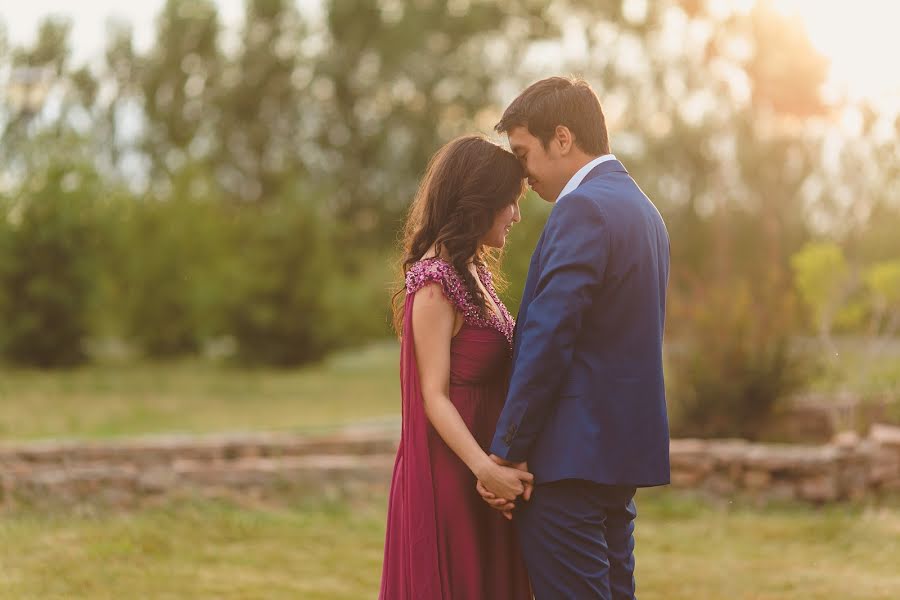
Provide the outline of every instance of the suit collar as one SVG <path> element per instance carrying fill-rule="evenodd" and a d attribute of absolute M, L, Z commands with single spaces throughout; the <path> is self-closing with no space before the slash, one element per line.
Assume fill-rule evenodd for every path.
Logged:
<path fill-rule="evenodd" d="M 557 197 L 557 201 L 569 193 L 575 190 L 582 182 L 588 173 L 600 164 L 617 159 L 614 155 L 608 153 L 594 158 L 585 164 L 571 177 Z"/>
<path fill-rule="evenodd" d="M 594 178 L 613 172 L 629 173 L 627 171 L 620 161 L 614 159 L 598 164 L 585 176 L 580 185 L 582 185 Z"/>

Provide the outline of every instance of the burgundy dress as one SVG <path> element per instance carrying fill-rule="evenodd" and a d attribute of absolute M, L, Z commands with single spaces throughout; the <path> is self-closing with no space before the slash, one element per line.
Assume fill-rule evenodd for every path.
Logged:
<path fill-rule="evenodd" d="M 431 281 L 440 283 L 444 293 L 466 317 L 462 328 L 452 340 L 449 395 L 451 401 L 481 447 L 488 448 L 505 399 L 510 366 L 513 320 L 494 290 L 489 270 L 479 269 L 480 279 L 503 314 L 502 319 L 491 311 L 491 318 L 483 317 L 473 303 L 463 281 L 451 265 L 438 257 L 417 262 L 407 273 L 401 356 L 402 431 L 391 483 L 380 600 L 531 600 L 532 594 L 513 525 L 483 501 L 475 490 L 476 478 L 436 432 L 425 415 L 413 343 L 411 314 L 416 292 Z"/>

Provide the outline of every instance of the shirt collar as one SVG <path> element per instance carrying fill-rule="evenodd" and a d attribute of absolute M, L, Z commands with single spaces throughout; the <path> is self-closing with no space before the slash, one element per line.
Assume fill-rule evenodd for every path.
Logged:
<path fill-rule="evenodd" d="M 613 154 L 606 154 L 595 158 L 586 164 L 573 175 L 561 192 L 557 198 L 557 202 L 563 197 L 576 189 L 592 169 L 601 163 L 616 159 Z"/>

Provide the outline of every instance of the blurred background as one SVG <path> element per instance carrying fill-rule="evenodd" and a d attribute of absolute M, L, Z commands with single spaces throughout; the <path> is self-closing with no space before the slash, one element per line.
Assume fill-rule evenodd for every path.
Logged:
<path fill-rule="evenodd" d="M 95 440 L 149 434 L 267 431 L 326 433 L 350 424 L 395 427 L 399 418 L 398 345 L 389 327 L 389 297 L 397 281 L 397 234 L 427 160 L 440 145 L 462 133 L 491 131 L 503 109 L 527 84 L 548 75 L 578 74 L 592 84 L 605 110 L 613 151 L 658 206 L 672 239 L 666 363 L 673 436 L 823 444 L 844 430 L 864 436 L 872 423 L 900 424 L 900 77 L 891 62 L 900 52 L 900 5 L 872 0 L 844 3 L 807 0 L 148 0 L 134 7 L 101 0 L 75 3 L 34 0 L 0 7 L 0 439 L 9 443 L 51 438 Z M 362 506 L 331 501 L 280 512 L 205 504 L 129 514 L 118 521 L 58 520 L 54 515 L 9 517 L 0 576 L 15 597 L 120 597 L 123 589 L 141 590 L 142 597 L 370 598 L 378 580 L 384 503 L 383 496 Z M 883 556 L 900 536 L 900 511 L 853 506 L 822 514 L 789 505 L 770 515 L 751 507 L 731 513 L 698 500 L 664 495 L 651 497 L 647 530 L 647 598 L 818 598 L 839 588 L 844 598 L 896 598 L 900 583 Z M 504 255 L 505 301 L 516 312 L 530 256 L 551 206 L 529 193 Z M 660 570 L 681 554 L 672 545 L 706 542 L 712 518 L 723 543 L 706 558 L 728 562 L 721 580 L 683 563 L 688 583 L 678 588 Z M 785 580 L 752 554 L 765 530 L 787 531 L 797 566 L 815 574 Z M 66 575 L 48 588 L 43 568 L 64 558 L 46 547 L 62 535 L 73 539 Z M 868 588 L 837 582 L 853 556 L 869 565 Z M 882 550 L 855 547 L 853 528 L 878 524 Z M 184 572 L 166 585 L 127 561 L 140 554 L 155 568 Z M 91 571 L 123 557 L 111 582 L 95 584 Z M 223 577 L 216 583 L 188 576 L 200 563 Z M 171 546 L 182 534 L 201 538 L 196 547 Z M 302 561 L 300 583 L 286 576 Z"/>

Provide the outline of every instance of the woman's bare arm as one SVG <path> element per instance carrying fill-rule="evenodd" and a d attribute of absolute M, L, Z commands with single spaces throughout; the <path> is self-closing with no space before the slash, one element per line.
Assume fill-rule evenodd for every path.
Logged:
<path fill-rule="evenodd" d="M 479 445 L 449 399 L 450 347 L 457 321 L 457 312 L 454 306 L 444 295 L 439 284 L 431 283 L 417 291 L 412 313 L 413 338 L 426 416 L 444 441 L 482 483 L 497 496 L 512 500 L 524 491 L 523 481 L 532 482 L 531 474 L 495 464 Z"/>

